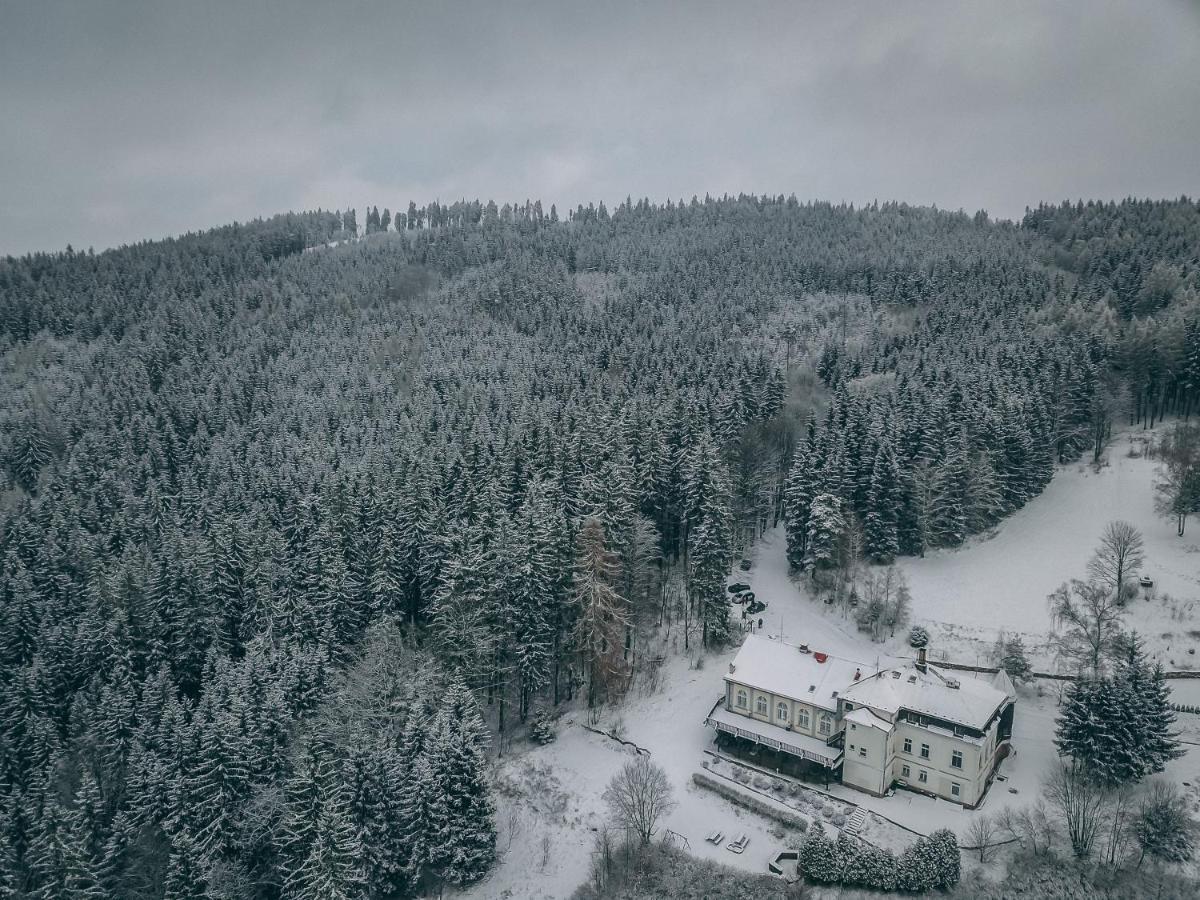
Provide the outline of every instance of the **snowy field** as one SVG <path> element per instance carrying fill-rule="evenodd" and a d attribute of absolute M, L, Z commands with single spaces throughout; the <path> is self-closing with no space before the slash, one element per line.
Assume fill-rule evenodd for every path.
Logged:
<path fill-rule="evenodd" d="M 952 659 L 969 663 L 987 652 L 1000 630 L 1021 633 L 1031 649 L 1043 644 L 1051 625 L 1046 596 L 1069 578 L 1087 578 L 1086 566 L 1108 522 L 1119 519 L 1133 523 L 1144 535 L 1146 561 L 1142 572 L 1152 577 L 1156 586 L 1129 604 L 1126 628 L 1136 628 L 1167 669 L 1200 668 L 1200 642 L 1200 523 L 1190 523 L 1189 533 L 1178 538 L 1174 523 L 1155 515 L 1153 486 L 1157 463 L 1143 456 L 1145 433 L 1138 431 L 1121 435 L 1108 451 L 1107 462 L 1099 471 L 1085 462 L 1061 468 L 1043 493 L 988 534 L 975 537 L 962 549 L 933 551 L 925 559 L 903 559 L 899 564 L 907 576 L 914 600 L 914 621 L 930 626 L 934 647 L 947 651 Z M 1039 653 L 1038 665 L 1050 662 Z"/>
<path fill-rule="evenodd" d="M 1173 526 L 1153 513 L 1154 462 L 1129 455 L 1138 438 L 1126 435 L 1110 450 L 1110 464 L 1098 472 L 1086 464 L 1062 468 L 1044 493 L 994 531 L 959 549 L 901 562 L 913 592 L 914 620 L 932 627 L 934 652 L 962 662 L 983 661 L 999 630 L 1022 632 L 1031 647 L 1043 645 L 1049 628 L 1045 596 L 1067 578 L 1084 576 L 1087 561 L 1107 521 L 1123 518 L 1141 528 L 1146 540 L 1146 570 L 1156 581 L 1155 597 L 1131 604 L 1127 626 L 1138 628 L 1172 669 L 1200 665 L 1185 649 L 1200 643 L 1186 632 L 1200 628 L 1189 616 L 1200 595 L 1200 549 L 1197 536 L 1176 537 Z M 586 712 L 576 709 L 563 715 L 557 740 L 546 747 L 516 747 L 498 766 L 500 859 L 490 876 L 463 894 L 474 898 L 564 898 L 586 878 L 594 839 L 605 818 L 603 788 L 635 751 L 585 728 Z M 701 657 L 698 668 L 680 653 L 665 663 L 659 691 L 650 697 L 635 693 L 620 707 L 607 710 L 599 726 L 643 748 L 669 773 L 679 805 L 665 824 L 693 854 L 757 873 L 765 872 L 768 859 L 784 846 L 773 823 L 691 783 L 714 738 L 702 721 L 722 691 L 721 677 L 737 648 Z M 1005 761 L 980 811 L 971 812 L 949 802 L 901 791 L 889 798 L 874 798 L 837 784 L 829 792 L 921 833 L 948 826 L 963 835 L 973 816 L 1037 800 L 1043 777 L 1056 758 L 1053 736 L 1060 682 L 1042 681 L 1020 689 L 1012 739 L 1016 753 Z M 746 581 L 769 608 L 762 615 L 764 633 L 879 667 L 913 655 L 901 633 L 884 644 L 875 644 L 845 615 L 810 599 L 804 579 L 788 575 L 783 529 L 774 529 L 754 548 L 752 572 L 736 572 L 731 580 Z M 1188 754 L 1168 767 L 1167 777 L 1182 784 L 1200 809 L 1200 716 L 1179 716 Z M 740 856 L 703 841 L 712 829 L 750 835 L 750 847 Z M 1180 702 L 1200 703 L 1200 680 L 1174 683 Z M 1179 614 L 1161 600 L 1169 593 Z"/>

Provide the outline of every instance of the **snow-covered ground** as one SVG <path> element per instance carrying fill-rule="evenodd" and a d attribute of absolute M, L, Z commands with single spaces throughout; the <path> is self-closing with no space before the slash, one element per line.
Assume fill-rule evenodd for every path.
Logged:
<path fill-rule="evenodd" d="M 1022 634 L 1031 648 L 1043 643 L 1051 625 L 1046 597 L 1069 578 L 1087 578 L 1086 566 L 1108 522 L 1120 519 L 1134 524 L 1144 535 L 1146 561 L 1142 572 L 1152 577 L 1156 587 L 1129 604 L 1127 627 L 1137 629 L 1168 669 L 1200 668 L 1200 528 L 1194 522 L 1190 533 L 1178 538 L 1173 522 L 1155 515 L 1153 486 L 1158 464 L 1144 456 L 1146 433 L 1135 431 L 1120 435 L 1108 452 L 1107 464 L 1098 471 L 1086 462 L 1062 467 L 1044 492 L 988 534 L 974 538 L 962 549 L 933 551 L 923 559 L 903 559 L 899 564 L 906 573 L 914 600 L 914 621 L 930 626 L 935 648 L 947 651 L 951 659 L 966 662 L 983 659 L 1000 630 Z"/>
<path fill-rule="evenodd" d="M 1146 539 L 1146 572 L 1155 577 L 1157 599 L 1131 604 L 1128 625 L 1141 631 L 1172 669 L 1200 664 L 1186 649 L 1200 642 L 1186 633 L 1197 628 L 1188 605 L 1200 605 L 1200 536 L 1176 537 L 1173 526 L 1153 513 L 1154 462 L 1128 455 L 1139 435 L 1124 435 L 1110 453 L 1111 464 L 1097 472 L 1087 465 L 1064 467 L 1043 494 L 995 530 L 959 549 L 902 562 L 913 592 L 914 620 L 932 627 L 935 652 L 961 662 L 983 661 L 999 630 L 1022 632 L 1031 646 L 1044 644 L 1049 625 L 1045 596 L 1066 579 L 1085 576 L 1086 563 L 1107 521 L 1122 518 L 1140 527 Z M 585 728 L 586 712 L 574 709 L 563 716 L 557 741 L 544 747 L 515 748 L 498 766 L 501 859 L 488 878 L 464 893 L 477 898 L 564 898 L 587 877 L 590 851 L 606 813 L 602 795 L 607 782 L 635 751 Z M 775 824 L 691 783 L 714 736 L 701 723 L 722 690 L 721 676 L 737 648 L 702 656 L 699 669 L 679 654 L 665 662 L 659 691 L 649 696 L 634 693 L 619 707 L 607 710 L 599 725 L 646 749 L 670 775 L 678 806 L 664 825 L 686 841 L 691 853 L 755 872 L 766 872 L 767 861 L 784 843 L 773 834 Z M 946 826 L 962 835 L 973 816 L 1038 799 L 1042 779 L 1057 755 L 1052 744 L 1059 682 L 1045 681 L 1020 690 L 1012 740 L 1016 753 L 1005 761 L 981 811 L 971 812 L 951 803 L 901 791 L 889 798 L 873 798 L 843 786 L 832 786 L 829 792 L 923 833 Z M 872 643 L 845 614 L 810 599 L 804 579 L 789 576 L 783 530 L 775 529 L 754 547 L 752 571 L 734 573 L 730 581 L 746 581 L 769 608 L 762 614 L 764 634 L 882 667 L 912 654 L 901 633 L 884 644 Z M 1179 716 L 1189 753 L 1167 769 L 1170 779 L 1200 786 L 1200 716 Z M 739 856 L 702 839 L 711 829 L 750 836 L 749 850 Z M 1175 683 L 1180 702 L 1200 703 L 1200 681 Z M 1176 613 L 1159 599 L 1165 591 L 1174 597 Z"/>

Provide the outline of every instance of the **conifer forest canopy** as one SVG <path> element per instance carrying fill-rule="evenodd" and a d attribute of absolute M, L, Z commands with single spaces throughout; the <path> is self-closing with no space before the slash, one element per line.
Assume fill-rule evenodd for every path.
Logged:
<path fill-rule="evenodd" d="M 513 728 L 572 698 L 594 705 L 619 694 L 661 604 L 665 570 L 684 571 L 699 641 L 717 647 L 730 637 L 727 572 L 761 530 L 785 522 L 793 567 L 820 569 L 850 529 L 875 561 L 958 544 L 1018 509 L 1047 485 L 1057 465 L 1092 451 L 1098 428 L 1200 411 L 1200 210 L 1193 200 L 1041 205 L 1017 224 L 893 203 L 859 208 L 776 197 L 741 197 L 557 211 L 534 204 L 463 203 L 286 215 L 101 253 L 37 254 L 0 262 L 0 897 L 408 897 L 432 884 L 473 882 L 487 872 L 498 849 L 487 762 Z"/>

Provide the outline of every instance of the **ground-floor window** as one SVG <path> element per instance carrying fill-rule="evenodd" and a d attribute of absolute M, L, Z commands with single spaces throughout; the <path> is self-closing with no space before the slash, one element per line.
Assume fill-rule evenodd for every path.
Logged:
<path fill-rule="evenodd" d="M 909 766 L 903 765 L 901 771 L 902 777 L 906 778 L 910 777 L 911 771 Z"/>
<path fill-rule="evenodd" d="M 927 783 L 928 779 L 928 772 L 922 769 L 919 773 L 918 778 L 919 782 L 923 783 Z"/>
<path fill-rule="evenodd" d="M 952 783 L 951 790 L 952 796 L 958 797 L 961 793 L 961 786 L 957 783 Z"/>

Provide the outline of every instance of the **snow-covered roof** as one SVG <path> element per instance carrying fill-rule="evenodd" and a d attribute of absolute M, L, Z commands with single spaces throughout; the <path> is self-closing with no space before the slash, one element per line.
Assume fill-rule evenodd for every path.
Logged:
<path fill-rule="evenodd" d="M 893 716 L 902 709 L 931 716 L 969 727 L 982 730 L 997 710 L 1008 701 L 1006 694 L 980 679 L 964 677 L 927 665 L 923 673 L 913 663 L 887 670 L 848 686 L 841 695 L 844 700 L 885 712 Z"/>
<path fill-rule="evenodd" d="M 1004 669 L 999 669 L 996 673 L 992 675 L 987 679 L 991 686 L 1004 693 L 1010 699 L 1015 699 L 1016 693 L 1015 686 L 1010 677 Z"/>
<path fill-rule="evenodd" d="M 877 716 L 865 707 L 858 707 L 844 716 L 846 722 L 866 727 L 877 728 L 884 731 L 890 731 L 893 727 L 891 723 Z"/>
<path fill-rule="evenodd" d="M 854 682 L 856 671 L 865 679 L 875 669 L 862 663 L 829 655 L 822 662 L 818 661 L 818 647 L 807 653 L 795 646 L 758 635 L 748 635 L 724 679 L 836 712 L 837 699 Z"/>

